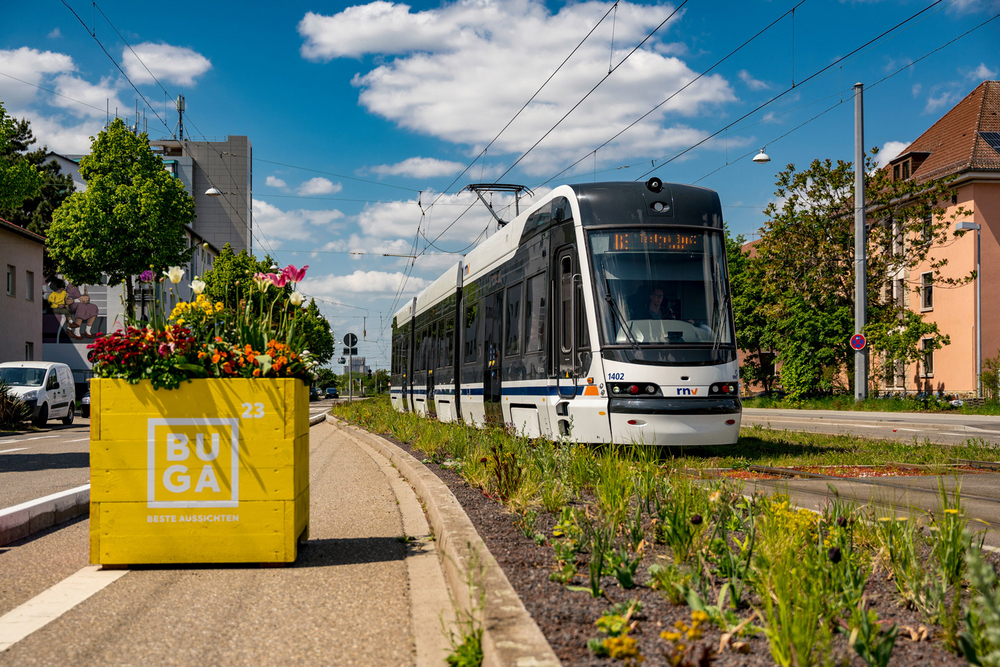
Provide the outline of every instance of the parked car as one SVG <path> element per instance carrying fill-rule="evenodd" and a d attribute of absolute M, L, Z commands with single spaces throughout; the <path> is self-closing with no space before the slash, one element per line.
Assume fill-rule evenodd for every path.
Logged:
<path fill-rule="evenodd" d="M 320 390 L 316 387 L 310 387 L 309 391 L 309 395 L 310 401 L 315 401 L 320 399 Z"/>
<path fill-rule="evenodd" d="M 76 392 L 72 373 L 66 364 L 55 362 L 43 362 L 24 361 L 0 363 L 0 379 L 10 386 L 11 392 L 32 409 L 32 420 L 37 426 L 41 426 L 51 419 L 60 417 L 65 425 L 73 424 L 75 413 Z"/>
<path fill-rule="evenodd" d="M 90 403 L 91 399 L 90 392 L 88 390 L 81 400 L 81 416 L 84 418 L 90 418 Z"/>
<path fill-rule="evenodd" d="M 326 398 L 330 398 L 335 399 L 339 398 L 339 393 L 336 387 L 328 387 L 325 391 Z"/>

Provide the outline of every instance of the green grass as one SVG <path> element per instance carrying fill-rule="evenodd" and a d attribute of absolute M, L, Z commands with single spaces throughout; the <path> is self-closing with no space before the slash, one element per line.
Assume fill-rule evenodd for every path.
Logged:
<path fill-rule="evenodd" d="M 951 406 L 949 402 L 932 397 L 927 399 L 909 398 L 870 398 L 856 403 L 852 395 L 838 395 L 806 399 L 796 402 L 791 400 L 768 397 L 748 397 L 742 399 L 744 407 L 754 408 L 827 410 L 878 412 L 901 412 L 946 413 L 977 415 L 1000 415 L 1000 402 L 988 402 L 981 406 L 964 405 L 959 408 Z"/>

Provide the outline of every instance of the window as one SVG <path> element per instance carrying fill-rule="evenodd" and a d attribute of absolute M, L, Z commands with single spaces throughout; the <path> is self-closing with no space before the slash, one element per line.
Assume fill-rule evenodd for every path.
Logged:
<path fill-rule="evenodd" d="M 902 179 L 904 180 L 910 178 L 910 161 L 908 160 L 902 163 Z"/>
<path fill-rule="evenodd" d="M 934 373 L 933 343 L 933 339 L 928 338 L 921 341 L 921 346 L 923 353 L 921 361 L 921 377 L 933 377 Z"/>
<path fill-rule="evenodd" d="M 34 351 L 33 342 L 25 342 L 25 361 L 34 361 Z"/>
<path fill-rule="evenodd" d="M 6 284 L 6 292 L 8 296 L 16 296 L 16 268 L 11 265 L 7 265 Z"/>
<path fill-rule="evenodd" d="M 893 179 L 896 180 L 900 180 L 900 165 L 896 164 L 893 168 Z"/>
<path fill-rule="evenodd" d="M 30 301 L 34 301 L 34 274 L 31 270 L 26 272 L 25 291 L 25 298 Z"/>
<path fill-rule="evenodd" d="M 921 297 L 921 311 L 932 310 L 934 306 L 933 291 L 933 274 L 929 272 L 921 274 L 921 283 L 920 287 Z"/>
<path fill-rule="evenodd" d="M 545 322 L 544 313 L 546 286 L 544 273 L 540 273 L 527 281 L 527 291 L 525 305 L 525 317 L 526 321 L 525 332 L 526 345 L 524 349 L 526 353 L 541 351 L 544 347 L 545 337 Z"/>
<path fill-rule="evenodd" d="M 521 305 L 521 284 L 519 283 L 507 290 L 506 301 L 506 322 L 505 343 L 506 354 L 511 355 L 516 355 L 520 353 Z"/>
<path fill-rule="evenodd" d="M 479 357 L 478 344 L 479 314 L 479 309 L 478 304 L 473 304 L 465 308 L 465 318 L 464 359 L 465 363 L 470 363 L 475 362 Z"/>

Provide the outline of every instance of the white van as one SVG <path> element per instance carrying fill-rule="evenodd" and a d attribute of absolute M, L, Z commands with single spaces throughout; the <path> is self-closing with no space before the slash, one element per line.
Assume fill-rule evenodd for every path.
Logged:
<path fill-rule="evenodd" d="M 24 361 L 0 363 L 0 379 L 9 386 L 10 393 L 19 398 L 32 409 L 32 419 L 36 426 L 43 426 L 49 419 L 61 418 L 64 424 L 72 424 L 74 420 L 76 394 L 72 372 L 65 363 Z"/>

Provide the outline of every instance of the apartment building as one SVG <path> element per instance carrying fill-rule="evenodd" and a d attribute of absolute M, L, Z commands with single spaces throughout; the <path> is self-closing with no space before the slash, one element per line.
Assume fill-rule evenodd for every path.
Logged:
<path fill-rule="evenodd" d="M 42 360 L 42 297 L 44 237 L 0 218 L 0 264 L 5 274 L 5 292 L 0 295 L 0 361 Z"/>

